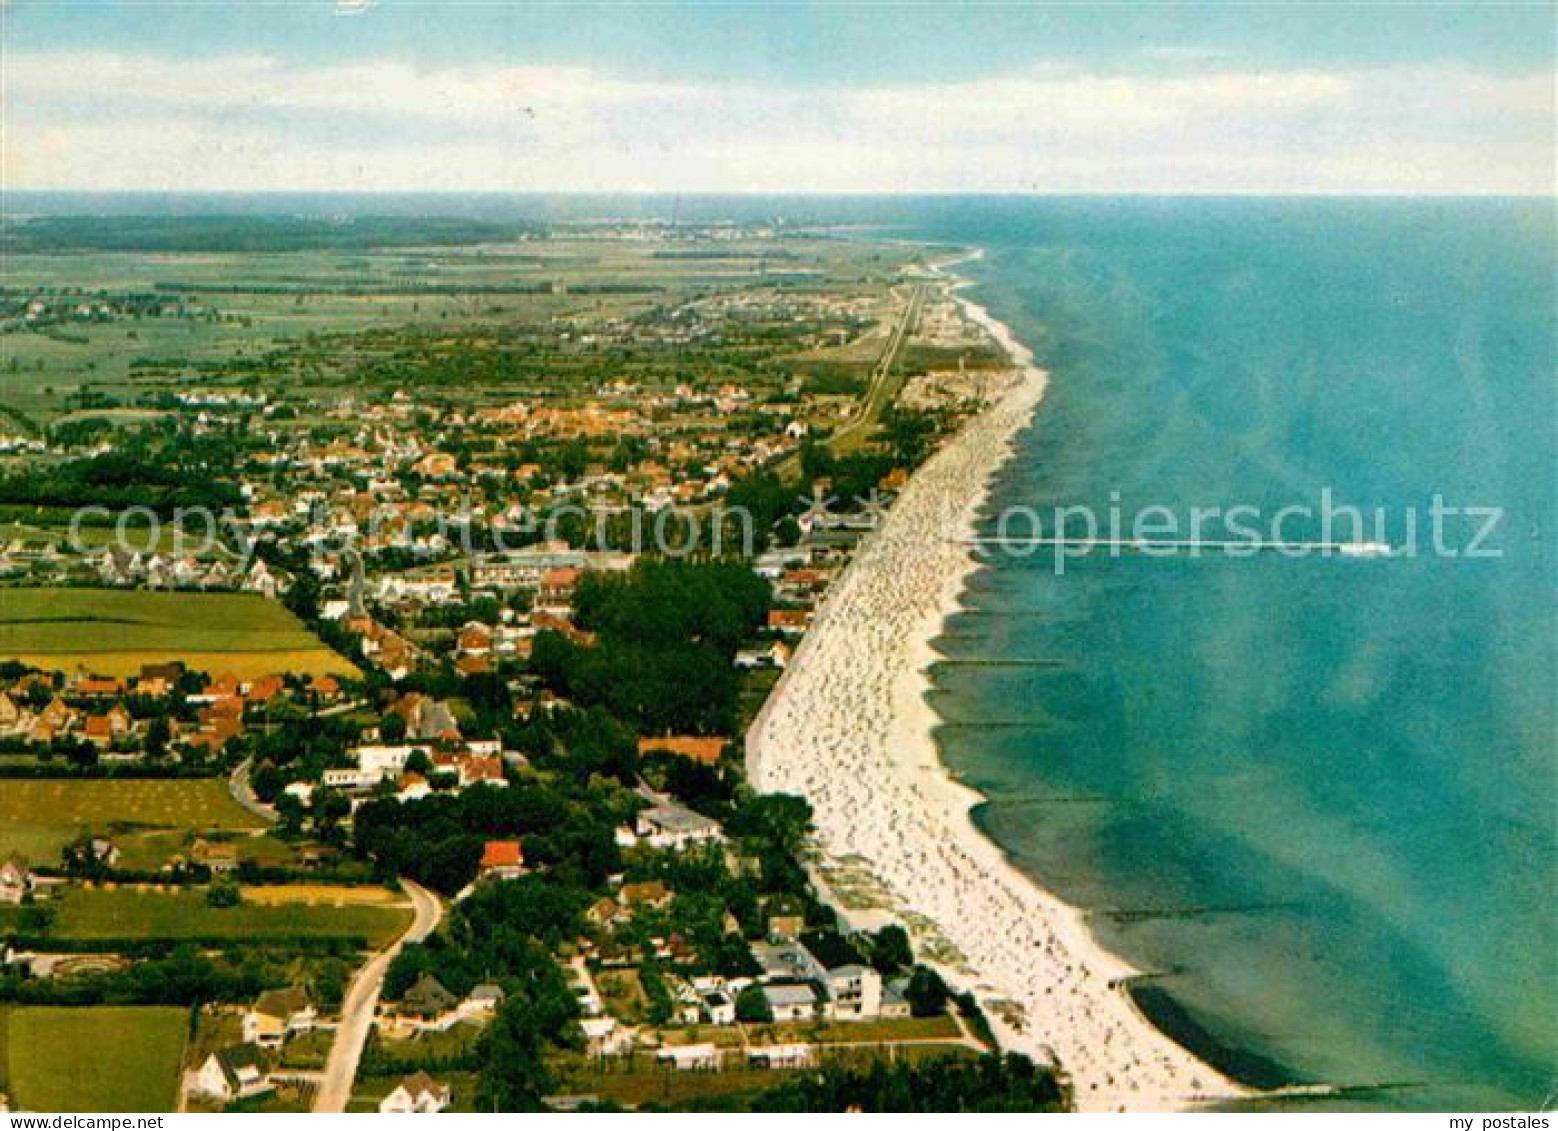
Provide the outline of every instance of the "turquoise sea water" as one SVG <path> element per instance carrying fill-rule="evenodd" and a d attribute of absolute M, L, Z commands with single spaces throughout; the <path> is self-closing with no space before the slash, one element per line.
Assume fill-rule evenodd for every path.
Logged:
<path fill-rule="evenodd" d="M 1318 505 L 1324 487 L 1340 502 L 1387 511 L 1386 537 L 1401 546 L 1409 508 L 1420 511 L 1419 556 L 1370 559 L 1091 556 L 1056 574 L 1051 558 L 996 558 L 970 584 L 964 613 L 950 621 L 934 683 L 944 756 L 957 773 L 989 796 L 980 824 L 1044 884 L 1089 911 L 1103 941 L 1151 972 L 1150 1011 L 1250 1075 L 1386 1088 L 1349 1094 L 1349 1106 L 1527 1108 L 1547 1100 L 1558 1077 L 1558 799 L 1555 502 L 1554 240 L 1552 207 L 1532 202 L 1119 202 L 946 203 L 918 221 L 926 235 L 985 246 L 975 295 L 1014 328 L 1053 373 L 1049 394 L 994 491 L 993 507 L 1119 504 L 1127 525 L 1139 507 Z M 1503 508 L 1488 560 L 1428 554 L 1429 507 L 1436 492 L 1449 504 Z M 1482 518 L 1446 519 L 1445 544 L 1464 549 Z M 1319 524 L 1292 518 L 1286 537 L 1317 537 Z M 1052 661 L 1047 666 L 981 665 L 990 659 Z"/>

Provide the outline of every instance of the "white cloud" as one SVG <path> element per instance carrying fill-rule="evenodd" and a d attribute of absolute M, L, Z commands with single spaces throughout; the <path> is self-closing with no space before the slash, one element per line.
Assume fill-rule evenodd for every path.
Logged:
<path fill-rule="evenodd" d="M 391 60 L 308 68 L 260 54 L 184 61 L 140 54 L 10 53 L 3 72 L 4 182 L 11 187 L 190 189 L 471 189 L 620 191 L 1487 192 L 1552 193 L 1553 115 L 1551 78 L 1506 79 L 1459 69 L 1346 71 L 1225 69 L 1137 76 L 1072 72 L 1052 67 L 964 82 L 818 89 L 632 80 L 584 67 L 535 66 L 428 68 Z"/>

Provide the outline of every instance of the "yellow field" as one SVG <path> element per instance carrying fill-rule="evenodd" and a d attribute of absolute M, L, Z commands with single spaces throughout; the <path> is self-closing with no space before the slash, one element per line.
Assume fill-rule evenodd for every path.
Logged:
<path fill-rule="evenodd" d="M 364 886 L 307 884 L 288 884 L 245 887 L 241 890 L 244 903 L 265 906 L 276 906 L 289 904 L 324 905 L 339 907 L 360 906 L 404 905 L 404 898 L 382 887 Z"/>
<path fill-rule="evenodd" d="M 347 660 L 329 649 L 283 606 L 253 593 L 224 592 L 213 593 L 81 588 L 0 589 L 0 656 L 47 670 L 88 671 L 104 675 L 133 675 L 146 663 L 180 659 L 189 667 L 213 673 L 233 672 L 243 678 L 282 673 L 356 675 L 356 669 Z"/>

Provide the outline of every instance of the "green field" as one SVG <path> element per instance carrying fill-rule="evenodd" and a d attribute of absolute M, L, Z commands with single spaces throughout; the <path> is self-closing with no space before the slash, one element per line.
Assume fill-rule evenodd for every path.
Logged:
<path fill-rule="evenodd" d="M 38 864 L 57 864 L 62 848 L 85 829 L 116 838 L 125 867 L 156 867 L 181 848 L 184 833 L 215 830 L 249 830 L 263 825 L 262 820 L 239 806 L 231 797 L 225 781 L 213 779 L 0 779 L 0 856 L 17 853 Z"/>
<path fill-rule="evenodd" d="M 307 365 L 266 367 L 266 392 L 305 391 L 312 401 L 361 392 L 346 376 L 356 353 L 377 348 L 369 339 L 410 332 L 500 329 L 505 333 L 573 318 L 626 319 L 690 296 L 798 284 L 810 290 L 855 290 L 863 278 L 883 280 L 899 269 L 906 256 L 897 249 L 844 240 L 806 239 L 722 241 L 689 255 L 685 246 L 574 235 L 479 245 L 259 251 L 127 251 L 17 252 L 6 255 L 7 285 L 21 289 L 83 288 L 113 294 L 160 292 L 188 300 L 188 313 L 63 324 L 0 335 L 0 408 L 18 411 L 37 427 L 74 413 L 66 398 L 86 388 L 125 401 L 151 393 L 235 383 L 254 373 L 248 366 L 269 353 L 301 350 Z M 329 349 L 316 349 L 309 337 L 330 340 Z M 627 283 L 637 291 L 600 290 Z"/>
<path fill-rule="evenodd" d="M 400 934 L 411 921 L 411 909 L 405 904 L 259 903 L 247 900 L 235 908 L 210 908 L 202 891 L 155 891 L 123 886 L 117 888 L 73 889 L 56 903 L 51 935 L 64 939 L 87 940 L 122 939 L 228 939 L 261 942 L 267 938 L 366 939 L 373 947 L 387 943 Z"/>
<path fill-rule="evenodd" d="M 0 659 L 13 659 L 44 669 L 68 671 L 83 669 L 102 675 L 136 675 L 143 663 L 176 660 L 212 673 L 232 672 L 242 677 L 283 673 L 356 675 L 354 666 L 324 645 L 281 604 L 252 593 L 207 593 L 106 589 L 0 589 Z"/>
<path fill-rule="evenodd" d="M 179 1073 L 189 1024 L 188 1010 L 178 1007 L 19 1007 L 0 1011 L 0 1053 L 5 1057 L 4 1078 L 14 1109 L 47 1112 L 171 1112 L 176 1105 Z"/>
<path fill-rule="evenodd" d="M 779 1044 L 797 1042 L 820 1044 L 861 1044 L 871 1042 L 900 1042 L 956 1040 L 964 1036 L 955 1018 L 950 1013 L 920 1018 L 800 1022 L 751 1026 L 747 1029 L 752 1044 Z"/>

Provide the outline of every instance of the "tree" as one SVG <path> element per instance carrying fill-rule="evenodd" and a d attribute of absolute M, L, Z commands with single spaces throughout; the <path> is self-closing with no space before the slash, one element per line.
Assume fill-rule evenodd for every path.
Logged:
<path fill-rule="evenodd" d="M 874 934 L 871 944 L 871 963 L 880 973 L 888 974 L 913 965 L 913 956 L 908 933 L 903 927 L 893 924 L 884 927 Z"/>
<path fill-rule="evenodd" d="M 727 831 L 735 836 L 755 841 L 778 854 L 792 858 L 800 849 L 812 825 L 812 811 L 809 802 L 797 795 L 776 793 L 750 797 L 738 807 L 727 824 Z"/>
<path fill-rule="evenodd" d="M 167 754 L 171 733 L 170 725 L 166 716 L 159 714 L 150 721 L 145 736 L 143 746 L 146 756 L 150 759 L 160 759 Z"/>
<path fill-rule="evenodd" d="M 303 804 L 297 795 L 283 790 L 275 799 L 273 804 L 281 820 L 280 830 L 284 835 L 295 836 L 301 831 L 304 814 Z"/>
<path fill-rule="evenodd" d="M 761 986 L 754 984 L 743 989 L 738 996 L 735 1004 L 736 1020 L 746 1023 L 764 1023 L 773 1021 L 772 1010 Z"/>
<path fill-rule="evenodd" d="M 933 970 L 924 966 L 915 966 L 905 990 L 905 997 L 914 1016 L 919 1017 L 935 1016 L 945 1012 L 949 991 L 940 976 Z"/>
<path fill-rule="evenodd" d="M 315 827 L 323 839 L 334 841 L 341 839 L 340 822 L 351 814 L 351 802 L 344 794 L 337 790 L 320 787 L 316 789 L 312 797 L 313 818 Z"/>
<path fill-rule="evenodd" d="M 238 906 L 241 902 L 241 893 L 237 884 L 225 878 L 217 878 L 206 888 L 205 899 L 207 905 L 216 908 L 230 908 Z"/>

